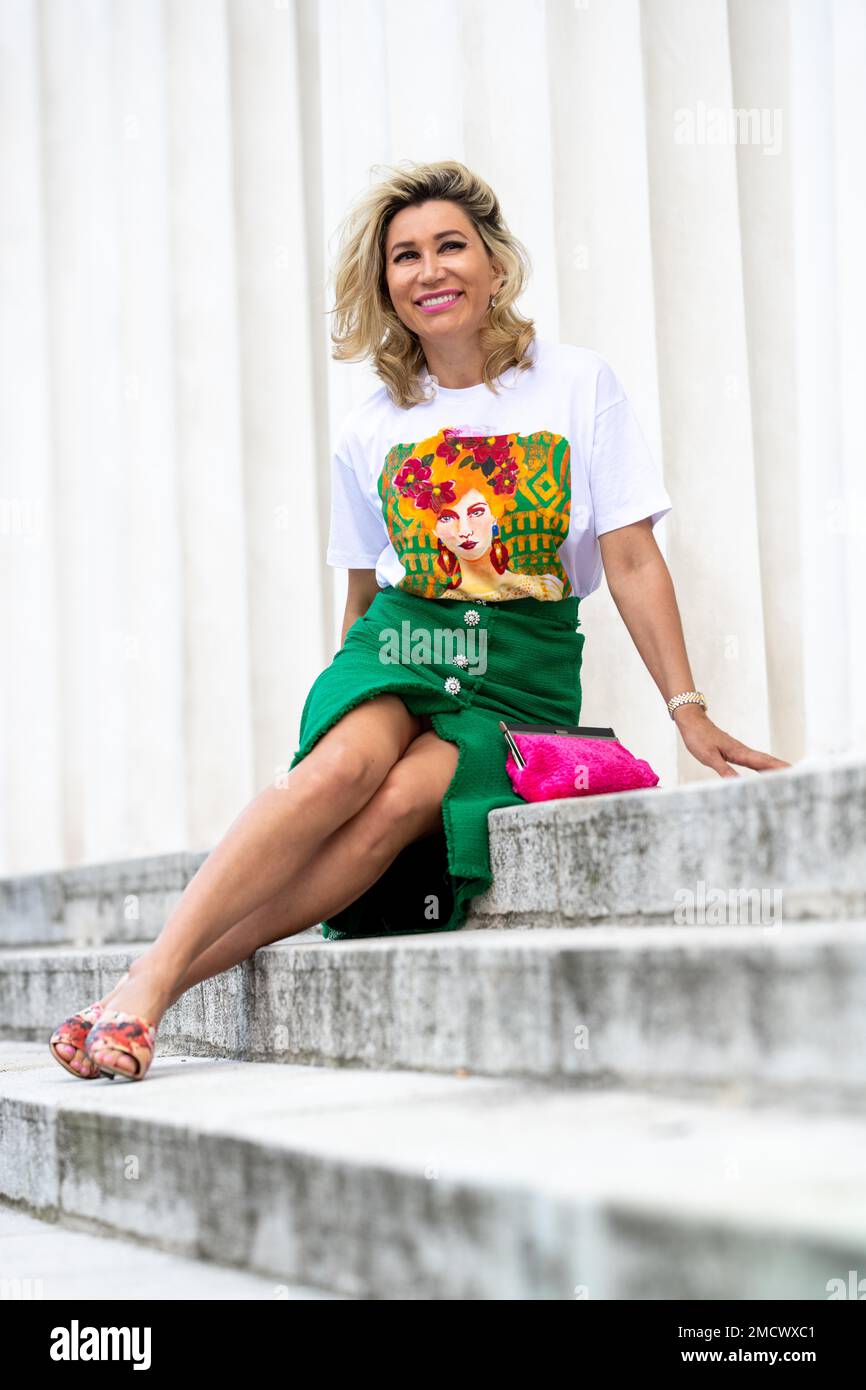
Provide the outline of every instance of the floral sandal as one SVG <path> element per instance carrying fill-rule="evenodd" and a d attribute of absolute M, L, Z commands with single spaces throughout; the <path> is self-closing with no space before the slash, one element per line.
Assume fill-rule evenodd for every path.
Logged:
<path fill-rule="evenodd" d="M 55 1030 L 49 1040 L 49 1048 L 56 1061 L 76 1078 L 84 1080 L 97 1079 L 100 1074 L 100 1068 L 90 1059 L 85 1057 L 84 1065 L 90 1070 L 80 1071 L 71 1065 L 71 1059 L 67 1060 L 57 1050 L 58 1045 L 67 1045 L 84 1052 L 87 1037 L 104 1012 L 101 1002 L 95 1002 L 83 1010 L 64 1020 Z"/>
<path fill-rule="evenodd" d="M 140 1081 L 145 1077 L 153 1059 L 157 1032 L 157 1026 L 138 1016 L 118 1010 L 107 1009 L 102 1012 L 100 1020 L 90 1029 L 84 1044 L 85 1053 L 93 1065 L 112 1078 L 116 1076 L 131 1081 Z M 135 1061 L 137 1069 L 134 1073 L 97 1061 L 92 1055 L 94 1050 L 103 1048 L 127 1054 Z"/>

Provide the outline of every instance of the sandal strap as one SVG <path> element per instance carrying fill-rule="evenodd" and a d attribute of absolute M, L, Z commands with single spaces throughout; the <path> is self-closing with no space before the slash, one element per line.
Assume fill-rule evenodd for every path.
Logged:
<path fill-rule="evenodd" d="M 136 1061 L 139 1074 L 146 1070 L 153 1057 L 157 1029 L 156 1025 L 141 1017 L 127 1012 L 107 1009 L 89 1032 L 85 1045 L 85 1051 L 92 1062 L 97 1060 L 91 1056 L 92 1051 L 98 1047 L 125 1053 Z"/>
<path fill-rule="evenodd" d="M 85 1039 L 92 1028 L 104 1012 L 102 1005 L 96 1002 L 66 1019 L 56 1028 L 51 1036 L 50 1042 L 55 1045 L 59 1043 L 71 1045 L 77 1049 L 81 1048 Z"/>

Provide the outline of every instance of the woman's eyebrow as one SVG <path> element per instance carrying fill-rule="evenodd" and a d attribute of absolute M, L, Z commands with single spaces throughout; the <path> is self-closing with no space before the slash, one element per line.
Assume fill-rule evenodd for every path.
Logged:
<path fill-rule="evenodd" d="M 449 235 L 465 235 L 457 229 L 449 229 L 451 230 L 441 231 L 435 234 L 435 239 L 437 240 Z M 414 247 L 416 243 L 412 240 L 397 242 L 391 248 L 391 252 L 404 247 Z"/>

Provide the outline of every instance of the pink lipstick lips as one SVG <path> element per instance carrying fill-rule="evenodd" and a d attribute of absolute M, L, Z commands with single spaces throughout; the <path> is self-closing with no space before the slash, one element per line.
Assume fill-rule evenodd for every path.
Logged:
<path fill-rule="evenodd" d="M 442 302 L 437 303 L 428 301 L 421 301 L 417 306 L 424 312 L 428 314 L 433 314 L 443 312 L 451 308 L 462 296 L 462 292 L 458 291 L 450 292 L 442 292 L 447 293 L 450 297 Z M 439 298 L 437 296 L 431 298 Z"/>

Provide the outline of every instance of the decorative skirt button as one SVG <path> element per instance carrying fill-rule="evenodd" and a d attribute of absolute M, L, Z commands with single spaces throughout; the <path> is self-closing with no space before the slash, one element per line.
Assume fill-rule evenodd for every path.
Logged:
<path fill-rule="evenodd" d="M 475 608 L 467 610 L 464 614 L 464 622 L 470 626 L 474 626 L 478 624 L 480 620 L 480 616 Z"/>
<path fill-rule="evenodd" d="M 450 693 L 455 695 L 461 690 L 461 682 L 457 677 L 451 676 L 444 680 L 444 689 Z"/>

